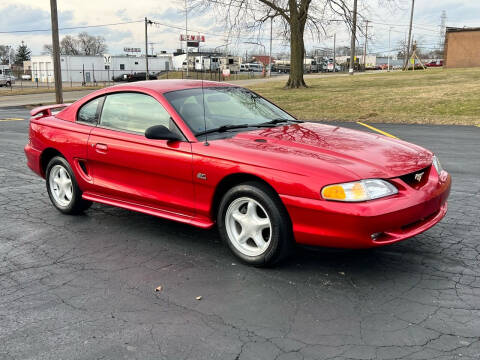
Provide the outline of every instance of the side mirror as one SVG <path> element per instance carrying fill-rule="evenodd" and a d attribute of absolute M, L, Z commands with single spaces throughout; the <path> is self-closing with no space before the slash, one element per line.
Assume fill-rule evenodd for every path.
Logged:
<path fill-rule="evenodd" d="M 163 140 L 172 141 L 177 141 L 181 140 L 179 136 L 169 130 L 169 129 L 162 125 L 154 125 L 156 126 L 149 127 L 145 132 L 145 137 L 149 139 Z"/>

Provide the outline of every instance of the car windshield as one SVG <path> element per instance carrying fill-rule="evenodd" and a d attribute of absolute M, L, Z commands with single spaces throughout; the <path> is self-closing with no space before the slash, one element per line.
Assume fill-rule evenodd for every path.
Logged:
<path fill-rule="evenodd" d="M 205 87 L 202 92 L 202 88 L 197 88 L 174 91 L 163 94 L 166 98 L 180 115 L 196 136 L 220 128 L 224 130 L 227 128 L 246 128 L 274 121 L 273 124 L 285 119 L 285 122 L 292 121 L 296 121 L 293 117 L 258 95 L 246 89 L 238 87 Z"/>

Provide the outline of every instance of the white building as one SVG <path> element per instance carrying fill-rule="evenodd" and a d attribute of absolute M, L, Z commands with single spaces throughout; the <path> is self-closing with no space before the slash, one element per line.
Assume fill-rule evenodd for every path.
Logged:
<path fill-rule="evenodd" d="M 105 65 L 110 66 L 109 70 L 110 70 L 111 77 L 129 73 L 146 72 L 146 68 L 145 57 L 127 56 L 110 56 L 110 63 L 106 62 Z M 150 73 L 154 73 L 171 70 L 173 69 L 172 54 L 158 54 L 154 57 L 149 56 L 148 60 Z M 109 55 L 105 55 L 106 59 Z"/>
<path fill-rule="evenodd" d="M 93 82 L 106 81 L 108 80 L 105 68 L 104 60 L 102 56 L 81 56 L 61 55 L 60 60 L 62 77 L 62 81 L 69 82 Z M 51 56 L 47 55 L 42 56 L 32 56 L 31 61 L 32 81 L 45 82 L 54 82 L 53 60 Z"/>
<path fill-rule="evenodd" d="M 94 82 L 102 82 L 111 80 L 115 76 L 119 75 L 146 71 L 145 57 L 125 56 L 109 56 L 111 55 L 99 56 L 65 55 L 61 55 L 60 60 L 62 77 L 62 81 L 67 82 L 89 83 Z M 44 55 L 40 56 L 32 56 L 31 61 L 32 81 L 45 82 L 54 82 L 53 60 L 50 55 Z M 155 57 L 149 57 L 149 72 L 154 73 L 172 69 L 172 55 L 168 54 L 160 54 Z"/>

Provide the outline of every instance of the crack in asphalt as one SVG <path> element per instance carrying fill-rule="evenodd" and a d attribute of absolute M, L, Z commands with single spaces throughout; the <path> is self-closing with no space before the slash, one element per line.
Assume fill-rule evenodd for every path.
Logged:
<path fill-rule="evenodd" d="M 478 167 L 453 173 L 454 180 L 447 217 L 431 230 L 412 239 L 388 247 L 358 251 L 317 249 L 313 250 L 297 249 L 293 258 L 275 269 L 256 269 L 238 263 L 221 243 L 215 230 L 202 230 L 121 209 L 95 204 L 83 215 L 75 217 L 61 215 L 50 205 L 43 180 L 27 170 L 22 148 L 27 137 L 25 124 L 19 123 L 6 126 L 0 137 L 0 359 L 239 359 L 306 359 L 480 359 L 480 220 Z M 455 162 L 469 162 L 472 149 L 463 149 L 455 157 Z M 434 127 L 413 126 L 414 132 L 439 131 Z M 153 292 L 161 284 L 162 291 Z"/>

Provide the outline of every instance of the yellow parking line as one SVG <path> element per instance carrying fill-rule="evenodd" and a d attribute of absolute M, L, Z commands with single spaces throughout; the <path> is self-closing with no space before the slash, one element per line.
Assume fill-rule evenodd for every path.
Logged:
<path fill-rule="evenodd" d="M 3 118 L 5 119 L 0 119 L 0 122 L 15 121 L 20 121 L 25 120 L 27 119 L 19 118 Z"/>
<path fill-rule="evenodd" d="M 397 139 L 399 138 L 389 133 L 385 132 L 370 125 L 366 124 L 362 122 L 357 121 L 357 124 L 359 124 L 368 128 L 372 130 L 388 137 L 394 138 Z"/>

